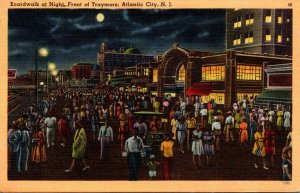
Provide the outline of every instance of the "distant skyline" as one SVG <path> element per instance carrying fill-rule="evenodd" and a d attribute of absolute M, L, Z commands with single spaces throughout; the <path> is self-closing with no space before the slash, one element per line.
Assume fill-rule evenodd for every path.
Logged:
<path fill-rule="evenodd" d="M 38 63 L 39 69 L 45 69 L 47 61 L 56 63 L 58 69 L 70 69 L 73 63 L 84 62 L 97 63 L 97 54 L 101 42 L 105 42 L 109 49 L 115 49 L 117 52 L 122 47 L 126 49 L 131 46 L 136 47 L 143 54 L 156 56 L 162 53 L 172 46 L 173 43 L 178 43 L 183 47 L 188 49 L 218 52 L 225 51 L 225 9 L 201 9 L 147 10 L 134 9 L 126 10 L 66 9 L 9 9 L 8 18 L 9 31 L 8 35 L 9 45 L 9 68 L 17 68 L 18 74 L 25 73 L 30 69 L 35 69 L 36 53 L 36 44 L 39 47 L 47 47 L 49 54 L 47 58 L 38 58 Z M 96 15 L 101 12 L 104 16 L 104 20 L 100 22 L 96 20 Z"/>

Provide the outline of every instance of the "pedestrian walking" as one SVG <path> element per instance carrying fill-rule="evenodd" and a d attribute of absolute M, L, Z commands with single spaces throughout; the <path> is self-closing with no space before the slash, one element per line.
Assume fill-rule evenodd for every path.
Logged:
<path fill-rule="evenodd" d="M 206 128 L 204 133 L 203 134 L 204 149 L 204 153 L 206 156 L 206 161 L 207 165 L 209 164 L 211 159 L 214 154 L 214 144 L 215 138 L 214 134 L 211 130 L 210 128 Z"/>
<path fill-rule="evenodd" d="M 133 130 L 133 136 L 127 139 L 125 143 L 125 151 L 127 155 L 129 168 L 129 180 L 131 181 L 135 181 L 137 180 L 138 166 L 140 162 L 142 153 L 145 152 L 144 149 L 143 141 L 138 135 L 138 129 L 136 126 Z"/>
<path fill-rule="evenodd" d="M 183 145 L 185 140 L 186 134 L 187 126 L 185 122 L 185 120 L 182 116 L 180 120 L 180 122 L 179 120 L 176 124 L 176 130 L 178 142 L 180 147 L 179 146 L 179 151 L 182 153 L 184 153 L 184 150 Z"/>
<path fill-rule="evenodd" d="M 148 170 L 149 180 L 154 180 L 156 178 L 157 174 L 157 168 L 160 163 L 159 162 L 155 160 L 155 155 L 150 155 L 149 160 L 146 164 L 147 165 L 149 172 Z"/>
<path fill-rule="evenodd" d="M 235 139 L 234 136 L 234 118 L 232 116 L 232 112 L 230 111 L 228 111 L 227 114 L 228 115 L 226 119 L 225 120 L 225 126 L 224 133 L 226 137 L 226 143 L 233 143 Z"/>
<path fill-rule="evenodd" d="M 282 180 L 285 181 L 291 181 L 292 179 L 292 147 L 288 146 L 285 146 L 282 151 Z"/>
<path fill-rule="evenodd" d="M 16 122 L 17 126 L 17 130 L 13 131 L 9 139 L 9 143 L 12 147 L 12 168 L 16 171 L 18 172 L 27 171 L 28 167 L 27 163 L 29 155 L 30 137 L 29 133 L 26 129 L 25 123 L 23 119 L 20 119 L 20 120 Z"/>
<path fill-rule="evenodd" d="M 191 145 L 190 143 L 192 134 L 196 126 L 196 119 L 194 117 L 192 112 L 191 112 L 188 114 L 188 118 L 186 119 L 187 129 L 187 150 L 190 150 L 190 145 Z"/>
<path fill-rule="evenodd" d="M 160 149 L 163 155 L 163 180 L 169 180 L 171 179 L 170 172 L 172 165 L 173 151 L 174 143 L 171 139 L 169 133 L 167 133 L 166 132 L 165 137 L 164 141 L 161 144 Z"/>
<path fill-rule="evenodd" d="M 265 146 L 266 156 L 269 157 L 270 157 L 270 161 L 272 168 L 274 165 L 275 148 L 276 145 L 275 138 L 275 132 L 273 126 L 274 125 L 270 122 L 266 124 L 265 139 Z"/>
<path fill-rule="evenodd" d="M 89 164 L 88 166 L 85 159 L 85 154 L 87 143 L 87 139 L 85 129 L 84 129 L 82 121 L 76 121 L 75 124 L 75 129 L 76 129 L 74 137 L 74 141 L 72 147 L 72 160 L 71 164 L 67 170 L 64 171 L 68 173 L 71 172 L 72 172 L 74 167 L 75 167 L 76 160 L 82 160 L 84 166 L 82 169 L 83 171 L 90 168 Z"/>
<path fill-rule="evenodd" d="M 60 145 L 64 147 L 65 147 L 66 142 L 66 138 L 68 127 L 69 126 L 67 118 L 65 114 L 64 113 L 60 119 L 59 118 L 58 125 L 59 135 L 60 141 Z"/>
<path fill-rule="evenodd" d="M 197 124 L 195 129 L 192 134 L 192 138 L 193 142 L 192 143 L 193 161 L 194 166 L 196 166 L 196 156 L 198 156 L 198 166 L 201 166 L 201 155 L 205 154 L 204 153 L 203 142 L 202 144 L 203 132 L 202 134 L 203 129 L 200 124 Z"/>
<path fill-rule="evenodd" d="M 108 121 L 106 121 L 104 126 L 101 127 L 99 133 L 98 139 L 100 142 L 100 160 L 107 159 L 108 157 L 110 146 L 110 145 L 113 141 L 113 130 Z"/>
<path fill-rule="evenodd" d="M 38 163 L 41 163 L 46 161 L 47 160 L 45 144 L 45 137 L 42 131 L 41 132 L 41 128 L 39 125 L 35 124 L 33 127 L 34 132 L 32 138 L 32 142 L 31 157 L 31 161 Z"/>
<path fill-rule="evenodd" d="M 269 169 L 266 164 L 265 155 L 266 155 L 265 150 L 265 144 L 264 146 L 265 140 L 265 134 L 263 132 L 263 127 L 264 126 L 260 125 L 257 130 L 257 131 L 254 136 L 255 141 L 254 144 L 253 150 L 252 152 L 254 156 L 255 161 L 254 166 L 256 168 L 258 168 L 258 159 L 262 159 L 263 163 L 263 167 L 266 171 L 267 170 Z"/>
<path fill-rule="evenodd" d="M 52 113 L 49 113 L 47 117 L 44 122 L 44 123 L 46 127 L 46 133 L 47 147 L 49 148 L 51 145 L 54 146 L 55 138 L 56 121 L 56 117 L 52 116 Z"/>

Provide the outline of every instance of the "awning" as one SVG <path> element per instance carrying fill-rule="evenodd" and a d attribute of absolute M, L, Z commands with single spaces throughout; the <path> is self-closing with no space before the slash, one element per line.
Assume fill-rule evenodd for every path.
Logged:
<path fill-rule="evenodd" d="M 186 91 L 186 95 L 190 96 L 192 95 L 207 96 L 211 93 L 212 89 L 211 84 L 201 83 L 203 84 L 195 84 L 193 85 Z"/>
<path fill-rule="evenodd" d="M 259 94 L 257 98 L 260 99 L 269 100 L 278 101 L 291 102 L 292 100 L 292 91 L 290 90 L 267 90 L 263 91 L 260 95 Z"/>

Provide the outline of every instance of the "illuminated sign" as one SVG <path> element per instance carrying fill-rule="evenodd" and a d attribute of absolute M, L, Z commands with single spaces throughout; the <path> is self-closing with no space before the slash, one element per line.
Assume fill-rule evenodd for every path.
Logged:
<path fill-rule="evenodd" d="M 17 71 L 16 69 L 8 69 L 8 78 L 12 79 L 16 79 Z"/>

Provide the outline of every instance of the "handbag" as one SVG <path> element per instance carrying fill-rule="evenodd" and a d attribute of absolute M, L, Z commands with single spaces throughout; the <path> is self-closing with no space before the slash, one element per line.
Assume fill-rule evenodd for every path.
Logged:
<path fill-rule="evenodd" d="M 141 151 L 141 157 L 143 158 L 147 156 L 145 155 L 147 155 L 145 151 Z"/>
<path fill-rule="evenodd" d="M 32 144 L 37 144 L 40 140 L 40 138 L 33 138 L 31 141 Z"/>
<path fill-rule="evenodd" d="M 125 151 L 122 152 L 122 157 L 127 157 L 127 154 L 129 154 Z"/>
<path fill-rule="evenodd" d="M 262 155 L 262 150 L 259 148 L 257 148 L 254 153 L 255 155 L 261 157 Z"/>

